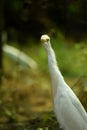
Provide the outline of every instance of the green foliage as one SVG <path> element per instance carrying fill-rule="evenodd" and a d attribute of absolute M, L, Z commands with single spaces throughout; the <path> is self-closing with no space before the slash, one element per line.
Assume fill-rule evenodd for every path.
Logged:
<path fill-rule="evenodd" d="M 24 73 L 20 71 L 20 73 L 17 69 L 17 74 L 12 80 L 12 77 L 11 77 L 7 79 L 8 81 L 5 80 L 6 85 L 2 87 L 4 87 L 0 102 L 1 112 L 0 111 L 1 116 L 4 115 L 6 116 L 9 123 L 15 122 L 15 121 L 28 119 L 30 114 L 29 113 L 33 107 L 30 108 L 31 104 L 30 102 L 35 100 L 37 97 L 40 99 L 39 95 L 39 91 L 42 98 L 42 96 L 44 96 L 43 100 L 40 100 L 37 103 L 38 99 L 33 106 L 35 107 L 36 104 L 42 104 L 44 105 L 44 102 L 48 101 L 50 101 L 46 99 L 49 98 L 47 89 L 46 88 L 47 95 L 46 97 L 44 89 L 41 90 L 42 86 L 42 83 L 45 89 L 45 85 L 46 83 L 48 87 L 48 85 L 44 79 L 43 75 L 39 74 L 38 73 L 40 70 L 41 74 L 43 70 L 46 73 L 48 73 L 48 69 L 46 52 L 44 50 L 41 44 L 38 44 L 37 46 L 37 42 L 34 41 L 34 39 L 30 39 L 29 44 L 28 46 L 23 48 L 25 52 L 35 60 L 38 64 L 38 69 L 35 73 L 35 74 L 31 75 L 31 72 L 27 73 L 24 69 Z M 60 69 L 64 76 L 74 76 L 74 77 L 79 75 L 80 77 L 82 74 L 86 74 L 87 70 L 87 47 L 86 42 L 74 43 L 76 42 L 71 41 L 68 39 L 66 40 L 62 34 L 58 32 L 58 36 L 56 37 L 51 37 L 51 42 L 56 55 L 56 57 L 58 61 L 58 65 Z M 54 116 L 55 115 L 51 113 L 47 114 L 42 117 L 40 116 L 42 115 L 38 115 L 38 118 L 32 119 L 33 120 L 28 122 L 28 128 L 26 125 L 21 127 L 20 129 L 27 130 L 31 129 L 34 130 L 55 130 L 53 129 L 58 130 L 58 123 L 55 118 Z M 11 73 L 14 73 L 12 72 L 16 70 L 14 69 L 13 71 L 13 66 L 12 69 Z M 86 82 L 82 82 L 86 85 L 84 86 L 87 86 L 87 83 Z M 37 94 L 34 94 L 34 97 L 33 95 L 34 91 L 36 93 L 37 90 Z M 25 82 L 29 83 L 27 87 Z M 32 101 L 31 94 L 34 98 Z M 6 63 L 6 70 L 7 68 L 7 64 L 8 60 Z M 87 97 L 85 96 L 81 95 L 83 96 L 81 97 Z M 19 126 L 18 125 L 18 130 L 19 130 Z M 26 76 L 28 73 L 28 77 Z M 43 107 L 42 112 L 44 109 Z M 35 110 L 35 109 L 36 108 L 32 109 Z M 49 75 L 44 75 L 47 76 Z M 82 89 L 81 92 L 82 94 Z M 85 93 L 86 95 L 86 90 Z M 7 106 L 6 104 L 7 101 Z M 42 81 L 43 79 L 43 83 Z M 42 94 L 41 92 L 42 90 Z"/>
<path fill-rule="evenodd" d="M 59 41 L 59 45 L 57 44 L 54 48 L 56 55 L 58 60 L 59 66 L 61 70 L 64 74 L 64 75 L 71 76 L 83 75 L 87 70 L 86 63 L 87 65 L 86 58 L 86 54 L 83 54 L 87 51 L 87 47 L 84 43 L 84 45 L 81 43 L 74 43 L 71 45 L 65 45 L 67 44 L 67 40 L 66 43 L 62 43 L 62 45 Z M 83 45 L 85 49 L 82 48 Z M 57 40 L 56 42 L 58 42 Z"/>
<path fill-rule="evenodd" d="M 14 12 L 20 13 L 18 12 L 22 6 L 22 4 L 21 0 L 10 0 L 10 6 L 13 11 Z"/>
<path fill-rule="evenodd" d="M 48 128 L 39 128 L 36 130 L 48 130 Z"/>
<path fill-rule="evenodd" d="M 71 3 L 68 7 L 68 12 L 72 14 L 75 13 L 73 14 L 78 13 L 79 13 L 81 9 L 80 4 L 79 2 L 75 2 Z"/>
<path fill-rule="evenodd" d="M 87 72 L 87 59 L 86 61 L 87 53 L 87 44 L 86 46 L 85 42 L 78 43 L 72 42 L 70 43 L 68 40 L 64 39 L 61 35 L 61 39 L 60 37 L 51 39 L 51 41 L 53 48 L 55 52 L 59 67 L 63 74 L 63 75 L 70 76 L 75 76 L 82 75 Z M 36 54 L 38 54 L 36 59 L 38 63 L 39 67 L 39 69 L 43 70 L 43 71 L 48 73 L 47 57 L 45 52 L 42 46 L 39 46 L 38 50 L 37 51 L 38 53 Z"/>

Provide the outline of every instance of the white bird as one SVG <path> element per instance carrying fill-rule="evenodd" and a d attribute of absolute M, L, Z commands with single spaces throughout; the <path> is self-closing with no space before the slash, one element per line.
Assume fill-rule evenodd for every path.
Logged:
<path fill-rule="evenodd" d="M 17 62 L 23 66 L 27 66 L 31 68 L 32 69 L 37 69 L 38 67 L 36 62 L 30 57 L 20 50 L 12 46 L 5 44 L 4 43 L 2 50 L 3 48 L 3 52 L 13 60 Z"/>
<path fill-rule="evenodd" d="M 54 111 L 57 119 L 61 127 L 65 130 L 87 130 L 87 114 L 84 108 L 77 97 L 71 89 L 66 83 L 57 65 L 55 54 L 51 46 L 50 39 L 51 38 L 47 35 L 43 35 L 42 34 L 41 39 L 42 44 L 46 51 L 48 58 L 48 64 L 51 78 L 52 88 L 53 99 Z"/>

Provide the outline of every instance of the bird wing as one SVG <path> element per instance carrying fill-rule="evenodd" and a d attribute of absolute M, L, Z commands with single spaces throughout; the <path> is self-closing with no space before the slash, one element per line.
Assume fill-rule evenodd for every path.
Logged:
<path fill-rule="evenodd" d="M 81 116 L 86 123 L 87 123 L 87 114 L 84 108 L 80 102 L 79 100 L 73 92 L 72 97 L 69 93 L 68 95 L 71 100 L 71 101 L 74 106 L 78 111 Z"/>
<path fill-rule="evenodd" d="M 77 97 L 74 93 L 69 86 L 66 86 L 67 88 L 63 95 L 67 101 L 65 102 L 69 103 L 67 105 L 71 107 L 70 109 L 72 109 L 72 107 L 74 107 L 73 110 L 75 107 L 76 111 L 78 111 L 78 114 L 82 117 L 80 118 L 84 118 L 83 119 L 87 124 L 87 114 L 84 108 L 81 103 Z"/>
<path fill-rule="evenodd" d="M 69 93 L 64 92 L 60 97 L 60 101 L 58 105 L 56 102 L 57 106 L 56 104 L 56 108 L 55 112 L 57 116 L 57 112 L 58 114 L 58 120 L 59 122 L 64 128 L 72 130 L 78 130 L 76 129 L 82 130 L 82 129 L 86 130 L 83 128 L 87 127 L 87 116 L 85 111 L 78 99 L 71 90 L 70 89 Z M 57 110 L 57 109 L 61 109 L 58 111 Z M 69 94 L 72 93 L 73 93 L 73 94 Z M 71 96 L 72 95 L 74 96 Z"/>

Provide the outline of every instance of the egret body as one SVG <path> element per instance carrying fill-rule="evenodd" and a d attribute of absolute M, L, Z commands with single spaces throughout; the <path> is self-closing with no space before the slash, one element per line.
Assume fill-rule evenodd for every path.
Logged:
<path fill-rule="evenodd" d="M 38 67 L 36 62 L 30 57 L 20 50 L 12 46 L 5 44 L 4 43 L 2 50 L 3 48 L 3 52 L 13 60 L 24 66 L 27 66 L 31 68 L 32 69 L 37 69 Z"/>
<path fill-rule="evenodd" d="M 77 97 L 71 89 L 66 83 L 57 65 L 55 54 L 51 46 L 50 39 L 51 38 L 47 35 L 43 35 L 42 34 L 41 39 L 42 44 L 46 51 L 48 58 L 48 64 L 51 78 L 52 90 L 53 99 L 54 111 L 57 119 L 61 127 L 65 130 L 87 130 L 87 114 L 84 108 Z"/>

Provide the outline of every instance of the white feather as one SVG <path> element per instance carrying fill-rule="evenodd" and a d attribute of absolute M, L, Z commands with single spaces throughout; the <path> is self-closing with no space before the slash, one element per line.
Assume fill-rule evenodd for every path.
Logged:
<path fill-rule="evenodd" d="M 14 60 L 20 64 L 25 65 L 33 69 L 37 69 L 37 64 L 32 58 L 28 56 L 23 52 L 14 47 L 10 46 L 11 45 L 4 44 L 3 47 L 3 52 L 13 60 Z"/>
<path fill-rule="evenodd" d="M 41 40 L 44 47 L 47 53 L 48 59 L 48 63 L 51 79 L 52 85 L 52 89 L 54 105 L 54 111 L 57 119 L 60 124 L 64 130 L 87 130 L 87 114 L 84 108 L 77 97 L 71 89 L 66 83 L 57 65 L 56 60 L 55 54 L 52 48 L 50 43 L 50 39 L 48 35 L 42 35 Z"/>

